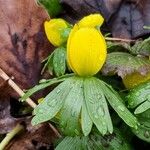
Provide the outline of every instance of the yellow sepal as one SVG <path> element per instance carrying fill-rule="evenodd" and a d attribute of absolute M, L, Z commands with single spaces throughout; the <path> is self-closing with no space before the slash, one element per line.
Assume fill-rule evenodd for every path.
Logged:
<path fill-rule="evenodd" d="M 150 72 L 145 75 L 143 75 L 138 72 L 134 72 L 134 73 L 127 75 L 123 78 L 123 82 L 126 88 L 129 89 L 133 88 L 138 85 L 147 81 L 150 80 Z"/>
<path fill-rule="evenodd" d="M 78 25 L 75 25 L 70 34 L 69 37 L 67 45 L 67 59 L 70 67 L 74 72 L 80 76 L 91 76 L 97 73 L 102 67 L 105 61 L 106 57 L 106 43 L 103 36 L 102 35 L 99 31 L 94 28 L 87 28 L 89 27 L 83 28 L 79 28 Z"/>
<path fill-rule="evenodd" d="M 65 39 L 61 36 L 61 31 L 69 26 L 68 25 L 68 24 L 65 20 L 61 19 L 52 19 L 49 21 L 45 21 L 44 26 L 45 32 L 48 39 L 54 46 L 60 46 L 67 40 Z"/>
<path fill-rule="evenodd" d="M 88 16 L 87 16 L 82 19 L 77 23 L 79 27 L 80 28 L 89 27 L 93 27 L 93 28 L 97 26 L 99 26 L 99 27 L 103 24 L 104 20 L 104 18 L 99 14 L 92 14 Z"/>

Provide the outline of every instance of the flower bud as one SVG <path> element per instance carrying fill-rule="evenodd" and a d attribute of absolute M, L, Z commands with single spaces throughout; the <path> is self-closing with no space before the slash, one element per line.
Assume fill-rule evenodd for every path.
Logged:
<path fill-rule="evenodd" d="M 101 21 L 99 16 L 97 17 L 100 19 L 95 19 L 94 23 L 90 23 L 89 21 L 93 19 L 86 17 L 82 19 L 79 23 L 75 25 L 71 31 L 67 44 L 67 57 L 68 63 L 70 67 L 73 71 L 74 72 L 80 76 L 92 76 L 98 72 L 102 67 L 106 59 L 106 53 L 107 55 L 106 47 L 106 43 L 104 38 L 100 31 L 99 31 L 95 28 L 95 24 L 96 26 L 101 25 Z M 87 22 L 86 23 L 86 18 L 87 18 Z M 87 28 L 86 26 L 87 24 Z"/>
<path fill-rule="evenodd" d="M 45 21 L 44 26 L 46 35 L 49 41 L 55 46 L 60 46 L 66 42 L 66 37 L 65 39 L 62 35 L 62 31 L 68 28 L 68 24 L 65 20 L 61 19 L 52 19 L 49 21 Z"/>
<path fill-rule="evenodd" d="M 95 27 L 99 26 L 99 27 L 103 24 L 104 20 L 104 18 L 99 14 L 92 14 L 88 16 L 87 16 L 80 20 L 80 22 L 78 24 L 80 28 L 87 27 Z"/>

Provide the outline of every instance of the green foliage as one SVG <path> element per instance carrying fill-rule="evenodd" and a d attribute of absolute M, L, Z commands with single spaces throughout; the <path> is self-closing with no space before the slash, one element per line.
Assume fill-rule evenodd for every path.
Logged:
<path fill-rule="evenodd" d="M 113 128 L 109 112 L 104 93 L 103 93 L 101 84 L 100 83 L 96 78 L 86 78 L 84 82 L 84 89 L 85 99 L 87 110 L 93 122 L 96 126 L 102 135 L 105 135 L 108 131 L 108 133 L 112 133 L 113 132 Z M 88 125 L 88 122 L 87 123 Z"/>
<path fill-rule="evenodd" d="M 22 96 L 21 100 L 24 101 L 32 95 L 37 92 L 50 86 L 54 84 L 55 84 L 59 83 L 63 81 L 67 78 L 72 76 L 72 74 L 67 75 L 69 74 L 67 74 L 65 75 L 60 77 L 47 80 L 44 79 L 40 81 L 40 84 L 35 86 L 27 91 L 23 97 Z"/>
<path fill-rule="evenodd" d="M 89 136 L 81 137 L 75 136 L 77 137 L 65 137 L 61 142 L 56 148 L 55 150 L 63 150 L 61 149 L 68 150 L 132 150 L 132 149 L 129 144 L 124 138 L 119 131 L 120 130 L 115 129 L 113 134 L 108 135 L 104 136 L 104 137 L 100 135 L 97 131 L 93 131 Z"/>
<path fill-rule="evenodd" d="M 106 97 L 108 101 L 111 106 L 124 121 L 127 124 L 131 127 L 135 128 L 136 130 L 137 128 L 137 121 L 136 117 L 135 117 L 131 114 L 123 103 L 121 98 L 115 90 L 114 92 L 114 89 L 110 86 L 104 82 L 99 80 L 100 83 L 101 81 L 101 86 Z"/>
<path fill-rule="evenodd" d="M 78 135 L 80 132 L 80 126 L 79 121 L 81 109 L 83 101 L 83 79 L 81 78 L 73 78 L 73 82 L 74 82 L 73 86 L 68 94 L 65 99 L 64 104 L 61 110 L 60 111 L 60 125 L 64 134 L 72 136 L 74 135 Z M 67 89 L 64 89 L 64 93 L 65 91 Z"/>
<path fill-rule="evenodd" d="M 144 83 L 136 87 L 132 90 L 130 92 L 127 98 L 128 100 L 129 107 L 133 108 L 137 108 L 135 110 L 135 114 L 138 114 L 143 112 L 149 109 L 150 109 L 150 83 L 149 81 L 146 83 Z"/>
<path fill-rule="evenodd" d="M 138 119 L 140 124 L 139 128 L 137 130 L 133 129 L 132 128 L 133 133 L 141 139 L 150 143 L 150 109 L 146 111 L 145 112 L 138 115 L 137 116 Z"/>
<path fill-rule="evenodd" d="M 43 69 L 42 72 L 47 68 L 50 74 L 55 74 L 57 76 L 61 76 L 65 74 L 67 66 L 66 61 L 66 48 L 62 47 L 59 47 L 55 49 L 51 55 L 49 55 L 47 59 L 44 61 L 47 61 L 45 64 Z"/>
<path fill-rule="evenodd" d="M 131 142 L 134 135 L 146 142 L 150 143 L 150 82 L 148 82 L 136 87 L 130 91 L 121 91 L 124 87 L 119 77 L 123 77 L 134 72 L 139 72 L 140 74 L 144 74 L 150 71 L 150 60 L 148 59 L 150 55 L 150 38 L 141 41 L 137 41 L 132 47 L 129 43 L 121 42 L 122 43 L 114 42 L 107 42 L 108 51 L 107 60 L 101 72 L 106 76 L 100 74 L 95 77 L 85 77 L 85 78 L 69 75 L 65 75 L 68 70 L 66 60 L 66 43 L 61 47 L 56 48 L 46 60 L 43 70 L 47 69 L 51 75 L 57 76 L 55 78 L 47 80 L 42 80 L 38 85 L 27 91 L 27 92 L 22 99 L 26 99 L 36 92 L 49 86 L 61 83 L 56 87 L 54 88 L 34 110 L 34 116 L 31 123 L 34 125 L 47 121 L 53 120 L 57 118 L 57 126 L 65 137 L 57 146 L 55 150 L 134 150 L 132 148 L 126 139 L 130 139 Z M 51 18 L 60 14 L 63 10 L 59 0 L 37 0 L 38 3 L 46 9 Z M 68 28 L 64 30 L 60 30 L 60 33 L 63 38 L 67 40 L 71 30 L 72 26 L 68 24 Z M 127 108 L 124 97 L 126 97 L 128 108 Z M 128 129 L 128 133 L 124 131 L 124 127 Z M 136 116 L 131 113 L 129 109 L 134 112 Z M 102 80 L 108 81 L 106 83 Z M 109 75 L 114 75 L 113 77 Z"/>
<path fill-rule="evenodd" d="M 131 72 L 137 71 L 142 74 L 148 71 L 150 71 L 150 61 L 148 59 L 140 57 L 134 56 L 128 53 L 120 52 L 111 52 L 113 53 L 109 53 L 107 58 L 106 63 L 103 68 L 102 71 L 105 75 L 107 75 L 111 74 L 111 75 L 116 73 L 120 76 L 123 77 L 128 74 L 133 73 Z"/>
<path fill-rule="evenodd" d="M 55 76 L 60 76 L 65 74 L 66 68 L 66 49 L 62 47 L 58 47 L 60 48 L 55 49 L 53 59 L 53 65 L 54 73 L 57 75 Z"/>
<path fill-rule="evenodd" d="M 150 38 L 148 38 L 143 41 L 137 41 L 135 45 L 130 48 L 132 49 L 129 49 L 131 53 L 138 55 L 138 54 L 146 56 L 150 56 Z"/>
<path fill-rule="evenodd" d="M 34 109 L 34 113 L 35 117 L 32 120 L 32 124 L 35 125 L 40 123 L 43 122 L 47 121 L 54 117 L 59 111 L 63 105 L 64 101 L 69 93 L 71 89 L 72 86 L 73 88 L 73 84 L 74 80 L 71 80 L 69 79 L 67 80 L 62 83 L 46 96 L 42 102 Z"/>
<path fill-rule="evenodd" d="M 79 77 L 74 76 L 67 79 L 56 87 L 53 91 L 48 94 L 44 99 L 34 110 L 34 117 L 32 120 L 32 124 L 36 124 L 50 120 L 58 115 L 59 124 L 62 131 L 65 135 L 73 136 L 77 135 L 81 135 L 82 133 L 86 136 L 90 133 L 93 123 L 102 135 L 113 132 L 113 127 L 110 116 L 106 100 L 107 99 L 112 107 L 118 114 L 130 127 L 137 128 L 137 120 L 129 111 L 125 106 L 122 101 L 119 95 L 108 85 L 102 81 L 94 77 L 87 78 Z M 83 130 L 81 133 L 81 129 Z"/>
<path fill-rule="evenodd" d="M 63 10 L 61 4 L 60 5 L 60 0 L 37 0 L 37 3 L 43 6 L 46 10 L 50 16 L 51 18 L 56 16 L 60 14 L 62 11 Z"/>

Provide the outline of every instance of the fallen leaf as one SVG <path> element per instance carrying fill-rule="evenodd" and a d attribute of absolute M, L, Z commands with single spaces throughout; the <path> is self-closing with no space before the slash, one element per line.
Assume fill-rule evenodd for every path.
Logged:
<path fill-rule="evenodd" d="M 60 1 L 63 5 L 65 11 L 64 18 L 68 19 L 70 21 L 75 22 L 84 16 L 93 13 L 101 13 L 105 19 L 107 25 L 111 32 L 114 37 L 127 38 L 135 38 L 140 37 L 146 35 L 150 33 L 150 30 L 144 29 L 143 26 L 149 26 L 150 24 L 150 1 L 148 0 L 142 1 L 144 0 L 125 0 L 127 1 L 121 0 L 73 0 L 75 1 L 67 0 L 60 0 Z M 106 26 L 104 26 L 105 31 L 106 30 Z"/>
<path fill-rule="evenodd" d="M 105 75 L 112 75 L 117 74 L 123 78 L 125 75 L 130 74 L 134 72 L 138 72 L 142 75 L 146 75 L 150 70 L 150 61 L 148 59 L 131 55 L 132 54 L 121 52 L 113 52 L 108 54 L 106 62 L 102 69 L 102 73 Z"/>
<path fill-rule="evenodd" d="M 0 9 L 1 13 L 0 20 L 0 57 L 0 67 L 11 77 L 12 75 L 15 79 L 13 80 L 23 89 L 27 89 L 37 84 L 40 77 L 41 66 L 41 62 L 51 51 L 52 47 L 47 40 L 45 35 L 43 31 L 43 23 L 48 17 L 45 11 L 40 7 L 38 7 L 34 1 L 28 0 L 0 0 Z M 17 95 L 13 90 L 10 95 L 14 97 Z"/>

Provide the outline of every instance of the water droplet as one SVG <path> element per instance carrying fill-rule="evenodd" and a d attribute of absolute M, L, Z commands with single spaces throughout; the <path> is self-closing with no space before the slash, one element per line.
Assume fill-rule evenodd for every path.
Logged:
<path fill-rule="evenodd" d="M 121 105 L 116 108 L 120 109 L 118 110 L 125 111 L 125 107 Z"/>
<path fill-rule="evenodd" d="M 98 115 L 96 114 L 93 116 L 97 119 L 98 119 Z"/>
<path fill-rule="evenodd" d="M 99 100 L 103 97 L 102 96 L 101 94 L 98 94 L 97 97 Z"/>
<path fill-rule="evenodd" d="M 60 93 L 61 90 L 59 88 L 56 92 L 57 94 Z"/>
<path fill-rule="evenodd" d="M 150 132 L 149 131 L 145 131 L 144 135 L 147 139 L 148 138 L 150 137 Z"/>
<path fill-rule="evenodd" d="M 104 116 L 105 114 L 104 110 L 101 106 L 97 108 L 97 112 L 100 116 Z"/>
<path fill-rule="evenodd" d="M 75 117 L 76 113 L 75 111 L 72 111 L 71 114 L 72 117 Z"/>
<path fill-rule="evenodd" d="M 103 121 L 102 124 L 104 126 L 107 124 Z"/>
<path fill-rule="evenodd" d="M 90 126 L 91 124 L 91 122 L 88 122 L 87 125 Z"/>

